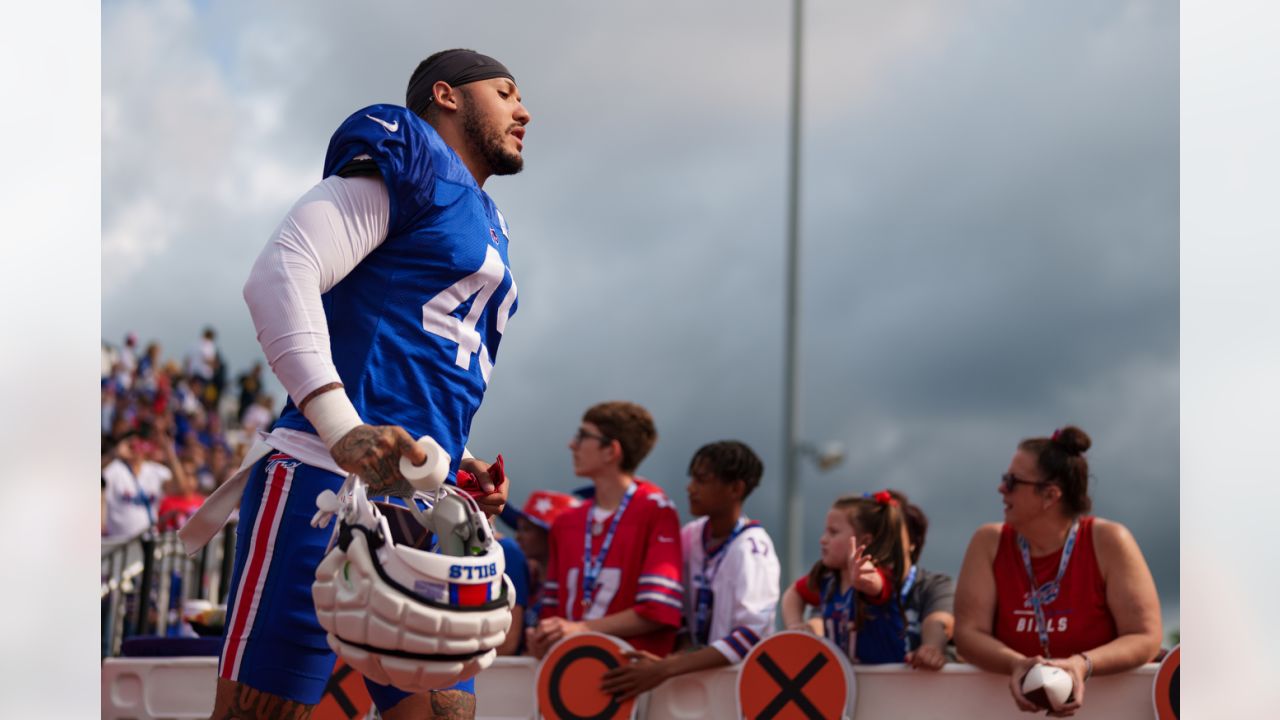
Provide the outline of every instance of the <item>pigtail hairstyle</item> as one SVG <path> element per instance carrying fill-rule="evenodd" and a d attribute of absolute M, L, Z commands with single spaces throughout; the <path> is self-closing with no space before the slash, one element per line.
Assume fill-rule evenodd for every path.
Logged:
<path fill-rule="evenodd" d="M 876 566 L 885 570 L 893 585 L 894 593 L 899 590 L 906 574 L 906 560 L 909 554 L 904 542 L 905 514 L 901 505 L 889 492 L 881 491 L 870 497 L 859 498 L 854 523 L 862 532 L 873 536 L 864 553 L 872 559 Z"/>
<path fill-rule="evenodd" d="M 1061 488 L 1063 506 L 1068 515 L 1075 517 L 1090 512 L 1092 505 L 1088 492 L 1088 462 L 1084 454 L 1091 446 L 1091 439 L 1085 432 L 1076 426 L 1069 425 L 1054 431 L 1050 437 L 1040 437 L 1025 439 L 1018 445 L 1018 449 L 1036 456 L 1037 466 L 1045 481 Z"/>
<path fill-rule="evenodd" d="M 898 501 L 902 509 L 907 527 L 911 564 L 917 565 L 925 544 L 929 523 L 928 517 L 920 507 L 912 503 L 904 492 L 894 489 L 888 489 L 887 492 Z"/>
<path fill-rule="evenodd" d="M 864 533 L 872 535 L 871 540 L 864 552 L 878 568 L 884 569 L 891 585 L 891 598 L 898 596 L 905 578 L 908 549 L 904 541 L 906 533 L 906 516 L 900 502 L 888 491 L 882 491 L 860 498 L 855 513 L 855 525 Z M 861 630 L 865 619 L 865 603 L 858 603 L 854 627 L 855 631 Z M 904 633 L 908 623 L 904 607 L 899 603 Z"/>
<path fill-rule="evenodd" d="M 891 584 L 891 594 L 899 594 L 906 572 L 907 548 L 904 541 L 905 515 L 900 504 L 890 493 L 883 491 L 869 497 L 846 496 L 838 499 L 833 504 L 833 509 L 845 512 L 850 523 L 860 534 L 870 534 L 872 538 L 864 552 L 878 568 L 883 569 Z M 810 571 L 807 580 L 809 588 L 816 593 L 820 593 L 823 581 L 829 574 L 838 573 L 838 569 L 828 568 L 819 560 Z M 858 603 L 853 620 L 855 631 L 860 630 L 865 618 L 865 603 Z"/>

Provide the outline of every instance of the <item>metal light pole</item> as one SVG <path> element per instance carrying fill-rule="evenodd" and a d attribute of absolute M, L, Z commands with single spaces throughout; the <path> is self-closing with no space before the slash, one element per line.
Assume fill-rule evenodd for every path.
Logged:
<path fill-rule="evenodd" d="M 799 371 L 797 359 L 799 345 L 798 338 L 799 181 L 801 114 L 801 63 L 803 0 L 793 0 L 792 70 L 790 108 L 790 124 L 787 205 L 787 239 L 785 313 L 783 426 L 785 465 L 783 483 L 785 502 L 784 533 L 786 540 L 785 582 L 793 581 L 801 573 L 801 529 L 803 525 L 803 500 L 799 475 L 799 441 L 797 424 Z"/>

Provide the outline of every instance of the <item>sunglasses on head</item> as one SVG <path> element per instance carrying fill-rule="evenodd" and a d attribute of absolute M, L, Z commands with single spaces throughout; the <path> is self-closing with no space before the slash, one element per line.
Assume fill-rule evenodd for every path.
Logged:
<path fill-rule="evenodd" d="M 1041 486 L 1049 483 L 1041 481 L 1032 481 L 1020 479 L 1011 473 L 1005 473 L 1001 478 L 1002 486 L 1005 492 L 1011 492 L 1015 489 L 1016 485 L 1023 484 L 1035 486 Z"/>

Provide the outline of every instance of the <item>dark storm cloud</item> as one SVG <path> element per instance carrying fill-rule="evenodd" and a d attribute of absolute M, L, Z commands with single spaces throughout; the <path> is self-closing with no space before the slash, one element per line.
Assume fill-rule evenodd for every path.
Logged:
<path fill-rule="evenodd" d="M 806 426 L 815 437 L 840 439 L 851 447 L 851 461 L 832 478 L 811 477 L 817 494 L 903 485 L 935 514 L 928 563 L 956 569 L 972 528 L 1000 517 L 995 483 L 1017 440 L 1074 421 L 1093 434 L 1096 511 L 1129 524 L 1146 551 L 1164 597 L 1177 598 L 1178 150 L 1176 12 L 1150 3 L 1085 4 L 1068 11 L 1003 4 L 975 5 L 963 16 L 927 26 L 928 49 L 890 59 L 852 98 L 841 88 L 838 35 L 867 24 L 852 21 L 859 9 L 826 7 L 827 21 L 818 25 L 811 97 L 807 160 L 805 324 Z M 810 504 L 809 520 L 822 517 Z"/>

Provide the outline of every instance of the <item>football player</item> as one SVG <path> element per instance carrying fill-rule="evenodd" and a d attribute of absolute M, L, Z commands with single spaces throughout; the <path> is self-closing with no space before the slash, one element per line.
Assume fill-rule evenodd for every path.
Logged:
<path fill-rule="evenodd" d="M 325 554 L 331 531 L 310 526 L 319 492 L 339 489 L 349 472 L 360 476 L 373 494 L 410 495 L 398 465 L 402 457 L 419 466 L 428 459 L 414 438 L 430 435 L 450 457 L 449 479 L 463 468 L 478 478 L 481 507 L 491 515 L 503 509 L 508 485 L 495 488 L 486 464 L 464 450 L 473 416 L 481 403 L 507 322 L 517 309 L 517 288 L 510 269 L 508 224 L 482 186 L 492 176 L 519 173 L 528 114 L 512 74 L 499 61 L 471 50 L 455 49 L 432 54 L 417 67 L 409 80 L 405 106 L 382 104 L 358 109 L 339 126 L 329 142 L 321 181 L 301 197 L 276 229 L 254 265 L 243 291 L 264 353 L 290 398 L 253 464 L 231 487 L 243 492 L 214 717 L 282 718 L 307 716 L 320 699 L 336 659 L 315 616 L 311 589 L 316 567 Z M 473 679 L 452 688 L 415 695 L 369 682 L 371 694 L 383 718 L 474 717 Z"/>

